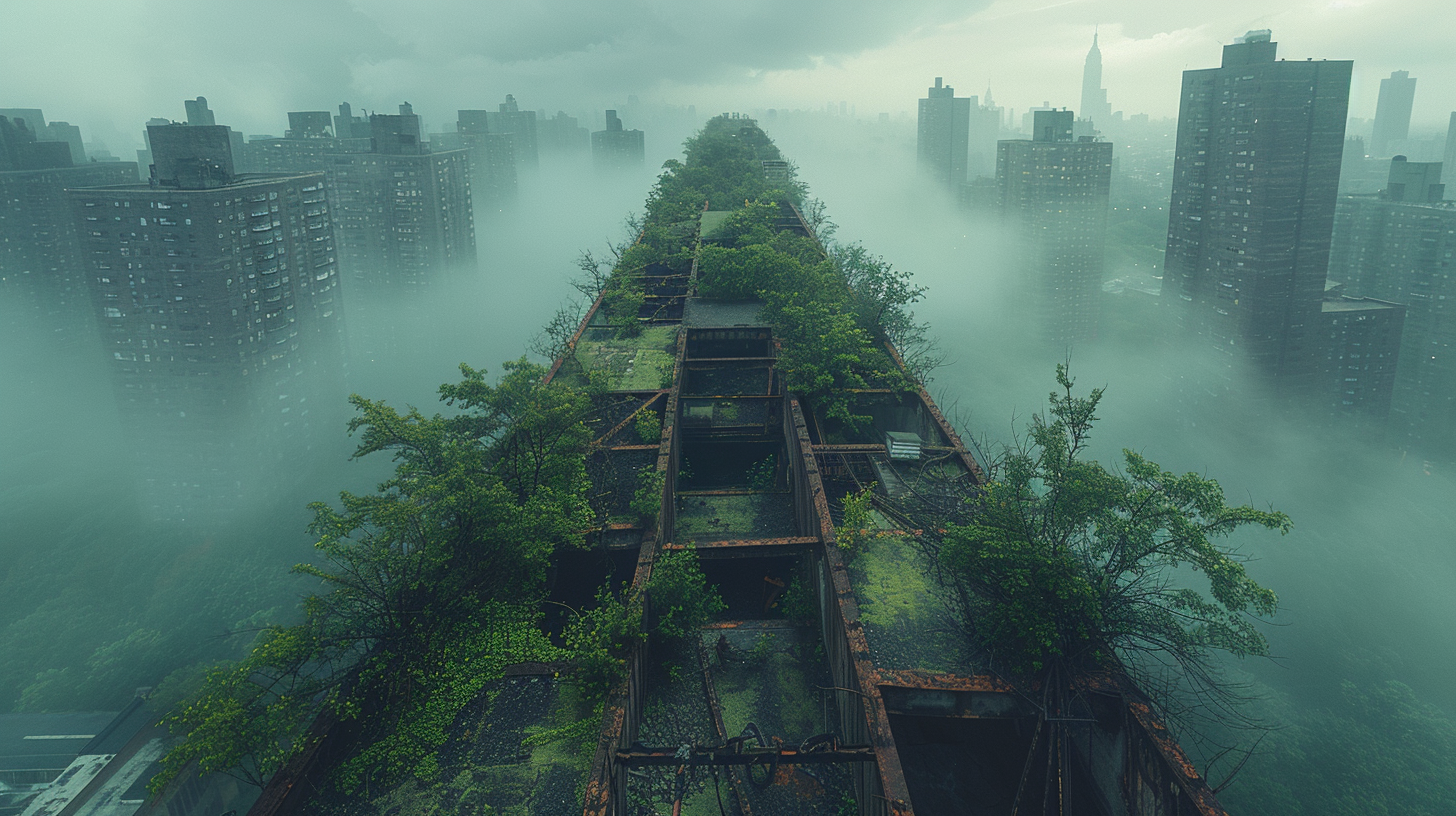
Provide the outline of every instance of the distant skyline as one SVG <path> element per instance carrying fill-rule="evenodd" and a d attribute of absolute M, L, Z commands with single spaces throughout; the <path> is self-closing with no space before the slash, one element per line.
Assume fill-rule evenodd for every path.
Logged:
<path fill-rule="evenodd" d="M 724 110 L 816 108 L 846 100 L 861 117 L 914 115 L 916 100 L 937 75 L 963 95 L 983 94 L 989 84 L 999 104 L 1021 111 L 1046 101 L 1057 107 L 1078 105 L 1083 60 L 1097 26 L 1112 109 L 1164 118 L 1176 116 L 1181 71 L 1218 65 L 1220 47 L 1250 29 L 1271 28 L 1284 58 L 1355 60 L 1350 115 L 1373 118 L 1380 79 L 1402 69 L 1418 79 L 1413 132 L 1443 131 L 1456 104 L 1456 63 L 1448 33 L 1456 27 L 1456 5 L 1447 0 L 1225 0 L 1197 5 L 1148 0 L 1051 0 L 1029 7 L 1026 0 L 908 0 L 894 5 L 861 0 L 686 5 L 657 0 L 554 0 L 516 5 L 465 0 L 307 0 L 261 0 L 247 9 L 175 0 L 76 3 L 11 5 L 0 38 L 0 71 L 8 78 L 0 107 L 41 107 L 49 119 L 69 121 L 121 152 L 139 144 L 143 123 L 152 116 L 183 119 L 182 99 L 206 95 L 221 121 L 247 133 L 283 133 L 286 110 L 330 109 L 346 99 L 359 108 L 389 110 L 408 99 L 430 124 L 451 121 L 456 108 L 493 107 L 512 92 L 525 108 L 580 112 L 621 105 L 631 93 L 648 103 L 695 104 L 701 117 Z"/>

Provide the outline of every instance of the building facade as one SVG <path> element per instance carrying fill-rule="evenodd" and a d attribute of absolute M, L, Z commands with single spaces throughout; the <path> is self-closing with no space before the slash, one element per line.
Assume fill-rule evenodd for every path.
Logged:
<path fill-rule="evenodd" d="M 1319 394 L 1317 367 L 1320 339 L 1314 325 L 1320 319 L 1339 178 L 1352 63 L 1348 61 L 1275 61 L 1277 44 L 1264 31 L 1252 32 L 1224 49 L 1220 68 L 1185 71 L 1183 75 L 1162 296 L 1184 331 L 1214 355 L 1210 369 L 1196 372 L 1201 387 L 1213 392 L 1227 391 L 1237 366 L 1247 364 L 1256 380 L 1276 399 Z"/>
<path fill-rule="evenodd" d="M 577 118 L 569 116 L 564 112 L 558 111 L 553 117 L 546 117 L 543 111 L 538 121 L 538 145 L 541 153 L 567 154 L 579 154 L 590 148 L 590 134 L 587 128 L 581 126 Z"/>
<path fill-rule="evenodd" d="M 115 162 L 71 164 L 72 148 L 62 142 L 36 142 L 34 132 L 12 119 L 0 119 L 0 289 L 19 314 L 32 319 L 26 331 L 43 333 L 56 347 L 71 348 L 82 346 L 91 333 L 91 312 L 73 218 L 65 189 L 119 184 L 137 181 L 136 164 Z"/>
<path fill-rule="evenodd" d="M 614 110 L 606 110 L 606 130 L 591 133 L 592 156 L 595 168 L 600 172 L 617 172 L 643 168 L 645 160 L 645 136 L 642 130 L 626 130 Z"/>
<path fill-rule="evenodd" d="M 71 190 L 69 196 L 104 354 L 110 364 L 123 426 L 137 453 L 145 499 L 160 517 L 197 520 L 228 509 L 285 481 L 289 462 L 311 447 L 347 393 L 342 379 L 344 362 L 342 297 L 329 202 L 322 173 L 263 177 L 235 176 L 227 164 L 216 174 L 176 176 L 178 183 L 131 184 Z M 213 132 L 226 145 L 224 127 L 171 125 L 153 128 L 152 143 L 159 164 L 182 167 L 213 158 L 168 152 L 188 149 L 194 142 L 171 140 L 156 131 L 171 128 Z"/>
<path fill-rule="evenodd" d="M 1406 71 L 1394 71 L 1390 77 L 1381 80 L 1371 144 L 1371 154 L 1377 158 L 1389 158 L 1404 147 L 1403 143 L 1408 139 L 1417 81 Z"/>
<path fill-rule="evenodd" d="M 481 110 L 459 110 L 457 122 L 457 139 L 460 147 L 468 152 L 471 165 L 473 202 L 478 211 L 501 210 L 516 200 L 518 188 L 518 175 L 514 149 L 515 139 L 511 134 L 490 132 L 489 112 Z"/>
<path fill-rule="evenodd" d="M 1107 91 L 1102 86 L 1102 59 L 1099 47 L 1097 34 L 1095 32 L 1093 43 L 1085 59 L 1081 95 L 1081 106 L 1079 112 L 1084 119 L 1090 120 L 1095 128 L 1106 129 L 1112 125 L 1112 109 L 1107 97 Z"/>
<path fill-rule="evenodd" d="M 1322 303 L 1320 327 L 1321 336 L 1320 374 L 1326 390 L 1324 402 L 1330 419 L 1352 422 L 1379 433 L 1384 432 L 1391 410 L 1406 312 L 1406 306 L 1386 301 L 1333 294 Z"/>
<path fill-rule="evenodd" d="M 918 100 L 917 140 L 917 164 L 920 172 L 930 179 L 955 191 L 965 182 L 969 149 L 969 134 L 971 111 L 971 98 L 955 98 L 953 87 L 943 85 L 942 77 L 936 77 L 934 86 L 928 89 L 928 96 Z"/>
<path fill-rule="evenodd" d="M 539 165 L 539 154 L 536 112 L 532 110 L 520 110 L 519 105 L 512 94 L 507 94 L 505 102 L 499 104 L 497 112 L 486 112 L 488 132 L 509 135 L 511 142 L 511 148 L 517 167 L 528 172 L 535 170 Z"/>
<path fill-rule="evenodd" d="M 1004 140 L 999 143 L 996 183 L 1000 214 L 1014 232 L 1022 291 L 1045 339 L 1058 346 L 1067 347 L 1096 338 L 1102 284 L 1113 149 L 1112 143 L 1085 139 L 1072 141 L 1073 112 L 1067 111 L 1044 111 L 1036 113 L 1033 140 Z"/>
<path fill-rule="evenodd" d="M 1405 318 L 1390 413 L 1390 440 L 1433 459 L 1456 460 L 1456 202 L 1433 200 L 1433 193 L 1407 188 L 1402 201 L 1386 195 L 1346 196 L 1339 201 L 1330 269 L 1331 279 L 1343 283 L 1348 294 L 1404 304 Z"/>
<path fill-rule="evenodd" d="M 476 252 L 469 159 L 465 150 L 431 152 L 422 140 L 418 116 L 411 114 L 370 116 L 373 149 L 366 153 L 334 153 L 327 156 L 330 199 L 333 203 L 340 261 L 350 291 L 364 298 L 424 291 L 430 281 L 453 270 L 475 267 Z"/>

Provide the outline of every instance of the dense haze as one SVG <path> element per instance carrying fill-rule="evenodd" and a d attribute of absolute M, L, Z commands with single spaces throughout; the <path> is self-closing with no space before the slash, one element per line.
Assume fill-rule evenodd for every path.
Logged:
<path fill-rule="evenodd" d="M 525 109 L 596 110 L 641 92 L 642 103 L 625 125 L 647 131 L 647 167 L 632 177 L 602 178 L 590 172 L 589 159 L 542 159 L 540 172 L 520 179 L 520 201 L 507 212 L 476 211 L 478 272 L 434 287 L 424 307 L 393 331 L 403 341 L 386 356 L 350 356 L 348 389 L 396 405 L 436 411 L 436 386 L 456 377 L 461 361 L 498 372 L 501 361 L 519 358 L 554 311 L 581 298 L 570 284 L 579 252 L 622 240 L 660 165 L 707 116 L 733 106 L 757 117 L 838 226 L 837 241 L 862 243 L 929 289 L 916 309 L 949 356 L 929 388 L 966 435 L 994 448 L 1043 405 L 1065 351 L 1040 347 L 1016 309 L 1008 248 L 994 221 L 960 212 L 948 193 L 916 178 L 913 112 L 930 76 L 943 74 L 964 93 L 980 93 L 988 76 L 1003 105 L 1074 104 L 1089 27 L 1099 21 L 1114 109 L 1174 116 L 1179 69 L 1217 65 L 1217 45 L 1250 28 L 1270 26 L 1290 55 L 1357 59 L 1350 116 L 1370 117 L 1377 77 L 1404 67 L 1420 78 L 1413 134 L 1432 132 L 1456 104 L 1456 65 L 1449 57 L 1453 13 L 1442 3 L 1342 2 L 1230 3 L 1217 25 L 1194 18 L 1207 10 L 1126 0 L 1118 3 L 1053 3 L 1025 12 L 1008 2 L 916 3 L 901 16 L 896 6 L 807 7 L 779 25 L 776 7 L 752 7 L 703 48 L 685 34 L 719 24 L 708 16 L 643 2 L 623 16 L 582 8 L 520 6 L 507 21 L 445 26 L 457 4 L 434 4 L 418 16 L 383 3 L 276 5 L 286 18 L 253 54 L 223 50 L 221 68 L 201 41 L 174 42 L 139 74 L 51 58 L 48 76 L 9 86 L 0 104 L 42 106 L 50 119 L 69 119 L 128 160 L 147 116 L 181 118 L 180 98 L 206 93 L 221 122 L 248 132 L 281 132 L 286 109 L 326 109 L 345 97 L 382 110 L 408 98 L 434 131 L 461 107 L 487 107 L 513 89 Z M 287 570 L 312 556 L 305 504 L 369 489 L 387 472 L 387 460 L 354 462 L 343 426 L 296 462 L 311 489 L 259 497 L 221 523 L 156 522 L 141 513 L 105 362 L 91 345 L 59 349 L 20 303 L 0 304 L 0 616 L 0 711 L 110 709 L 177 670 L 233 656 L 263 622 L 288 619 L 306 587 Z M 1108 463 L 1131 447 L 1171 471 L 1199 471 L 1220 481 L 1232 501 L 1278 508 L 1295 521 L 1290 535 L 1251 534 L 1237 543 L 1257 556 L 1250 572 L 1280 596 L 1282 610 L 1267 631 L 1276 660 L 1238 663 L 1229 670 L 1257 685 L 1260 712 L 1295 735 L 1360 718 L 1342 682 L 1367 690 L 1396 680 L 1449 719 L 1456 712 L 1456 469 L 1395 450 L 1358 433 L 1323 429 L 1250 401 L 1211 412 L 1181 410 L 1169 372 L 1196 350 L 1178 347 L 1155 320 L 1113 331 L 1069 356 L 1080 388 L 1107 387 L 1093 452 Z M 1147 198 L 1152 211 L 1114 212 L 1106 277 L 1150 279 L 1144 263 L 1160 254 L 1167 202 Z M 1256 813 L 1338 776 L 1314 766 L 1301 778 L 1266 751 L 1225 798 Z M 54 43 L 14 33 L 58 26 L 57 12 L 36 6 L 0 37 L 0 73 L 16 78 Z M 115 23 L 120 41 L 148 14 L 169 15 L 177 31 L 210 28 L 213 10 L 160 1 L 127 16 L 98 4 L 82 28 Z M 148 53 L 129 40 L 111 56 L 124 68 Z M 1006 50 L 965 59 L 966 44 L 993 38 Z M 247 84 L 236 68 L 279 62 Z M 1105 314 L 1142 317 L 1108 294 Z M 819 113 L 844 98 L 857 115 Z"/>

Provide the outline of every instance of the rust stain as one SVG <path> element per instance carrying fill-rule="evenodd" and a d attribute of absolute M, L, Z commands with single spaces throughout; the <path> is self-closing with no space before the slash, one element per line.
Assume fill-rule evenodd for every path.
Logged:
<path fill-rule="evenodd" d="M 1016 691 L 1017 687 L 997 677 L 989 675 L 960 675 L 949 673 L 928 672 L 912 670 L 897 670 L 877 669 L 878 685 L 930 690 L 1010 693 Z"/>

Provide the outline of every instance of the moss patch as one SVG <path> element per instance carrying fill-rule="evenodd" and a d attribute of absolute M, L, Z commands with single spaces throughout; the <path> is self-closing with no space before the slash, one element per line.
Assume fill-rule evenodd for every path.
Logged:
<path fill-rule="evenodd" d="M 663 387 L 664 377 L 670 377 L 675 360 L 675 345 L 677 329 L 673 327 L 652 327 L 643 330 L 639 336 L 628 338 L 585 339 L 580 343 L 576 358 L 587 371 L 601 369 L 607 371 L 610 389 L 621 391 L 638 391 L 655 390 Z"/>
<path fill-rule="evenodd" d="M 966 669 L 962 641 L 953 630 L 923 556 L 903 536 L 869 537 L 850 566 L 862 623 L 877 664 L 885 668 L 953 671 Z"/>

